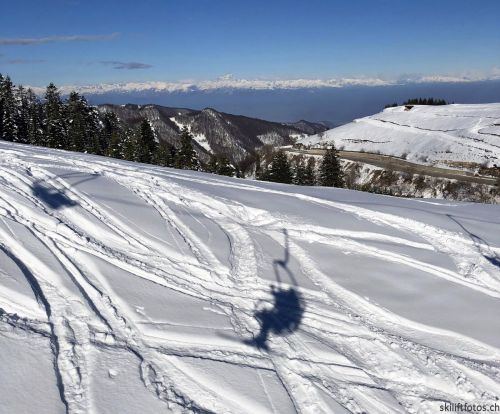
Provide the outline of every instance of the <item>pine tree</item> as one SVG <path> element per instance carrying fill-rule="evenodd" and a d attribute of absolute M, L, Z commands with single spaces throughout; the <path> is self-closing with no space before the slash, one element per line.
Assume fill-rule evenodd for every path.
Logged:
<path fill-rule="evenodd" d="M 259 153 L 256 153 L 255 158 L 255 178 L 258 180 L 262 180 L 262 174 L 261 157 Z"/>
<path fill-rule="evenodd" d="M 136 134 L 131 129 L 127 129 L 124 134 L 123 138 L 121 158 L 131 161 L 136 161 L 136 153 L 137 145 Z"/>
<path fill-rule="evenodd" d="M 303 156 L 299 156 L 296 160 L 295 162 L 293 174 L 293 184 L 300 185 L 306 185 L 306 169 Z"/>
<path fill-rule="evenodd" d="M 206 168 L 207 172 L 214 173 L 216 173 L 217 172 L 218 160 L 216 155 L 215 154 L 211 154 L 210 157 L 210 159 L 208 163 Z"/>
<path fill-rule="evenodd" d="M 320 185 L 325 186 L 344 187 L 343 175 L 339 159 L 335 148 L 332 144 L 332 147 L 326 150 L 321 163 L 319 171 L 319 181 Z"/>
<path fill-rule="evenodd" d="M 79 94 L 75 92 L 71 92 L 66 107 L 66 122 L 68 126 L 67 135 L 69 144 L 68 149 L 75 151 L 81 152 L 85 151 L 87 145 L 86 114 L 86 109 L 84 103 Z"/>
<path fill-rule="evenodd" d="M 175 160 L 176 151 L 175 147 L 171 144 L 162 141 L 158 145 L 153 161 L 154 164 L 166 167 L 173 167 Z"/>
<path fill-rule="evenodd" d="M 112 131 L 106 151 L 106 155 L 110 157 L 117 158 L 119 159 L 123 157 L 123 153 L 122 149 L 124 141 L 124 132 L 123 134 L 117 129 Z"/>
<path fill-rule="evenodd" d="M 119 142 L 120 130 L 119 121 L 115 113 L 107 111 L 99 117 L 102 123 L 102 127 L 99 136 L 99 143 L 103 154 L 113 153 L 114 149 L 109 148 L 112 144 L 112 140 L 114 145 Z"/>
<path fill-rule="evenodd" d="M 28 121 L 29 119 L 28 128 L 28 143 L 35 145 L 41 145 L 43 140 L 43 131 L 42 127 L 43 117 L 43 109 L 41 104 L 38 98 L 31 88 L 26 91 L 26 97 L 28 105 Z"/>
<path fill-rule="evenodd" d="M 16 141 L 22 143 L 29 143 L 30 141 L 29 135 L 30 121 L 29 98 L 28 91 L 19 85 L 16 91 L 16 95 L 17 107 L 15 113 L 16 135 Z"/>
<path fill-rule="evenodd" d="M 399 105 L 395 102 L 391 104 L 387 104 L 383 107 L 386 108 L 396 107 Z"/>
<path fill-rule="evenodd" d="M 175 167 L 175 164 L 177 156 L 177 150 L 175 146 L 171 144 L 168 144 L 169 151 L 169 155 L 167 161 L 167 166 L 170 167 Z"/>
<path fill-rule="evenodd" d="M 405 103 L 404 101 L 403 105 L 435 105 L 433 106 L 440 105 L 447 105 L 447 102 L 443 99 L 438 99 L 431 97 L 429 98 L 416 98 L 408 99 Z"/>
<path fill-rule="evenodd" d="M 183 128 L 180 135 L 181 147 L 177 153 L 176 160 L 175 164 L 176 168 L 184 169 L 197 170 L 199 169 L 199 163 L 197 155 L 193 148 L 192 141 L 192 136 L 187 128 Z"/>
<path fill-rule="evenodd" d="M 304 185 L 313 186 L 316 184 L 316 173 L 315 171 L 316 161 L 314 157 L 309 157 L 307 163 L 305 171 L 305 174 Z"/>
<path fill-rule="evenodd" d="M 141 124 L 137 133 L 137 148 L 136 157 L 137 161 L 145 163 L 151 163 L 153 159 L 154 155 L 156 151 L 157 143 L 155 139 L 154 133 L 148 121 L 144 119 Z"/>
<path fill-rule="evenodd" d="M 52 82 L 47 86 L 46 90 L 44 106 L 44 145 L 53 148 L 68 148 L 68 144 L 66 140 L 66 136 L 64 120 L 63 105 L 58 89 Z"/>
<path fill-rule="evenodd" d="M 292 183 L 292 173 L 289 161 L 286 154 L 282 151 L 277 151 L 274 155 L 272 159 L 271 165 L 268 171 L 268 180 L 270 181 L 282 183 Z"/>
<path fill-rule="evenodd" d="M 98 132 L 91 133 L 91 130 L 87 130 L 87 136 L 85 148 L 84 152 L 90 154 L 101 155 L 103 154 L 102 150 L 100 146 L 100 142 Z"/>
<path fill-rule="evenodd" d="M 84 97 L 81 97 L 82 105 L 84 112 L 85 116 L 85 120 L 86 142 L 85 151 L 92 154 L 101 155 L 105 154 L 106 148 L 101 144 L 102 136 L 102 122 L 100 118 L 97 110 L 93 107 L 89 105 Z"/>
<path fill-rule="evenodd" d="M 231 164 L 226 156 L 222 156 L 218 158 L 216 173 L 220 175 L 229 176 L 234 176 L 236 171 L 234 167 Z"/>
<path fill-rule="evenodd" d="M 0 128 L 2 134 L 0 138 L 6 141 L 17 141 L 17 134 L 15 118 L 16 116 L 16 102 L 14 94 L 14 86 L 9 76 L 6 77 L 0 80 L 0 90 L 1 112 L 2 112 L 1 117 L 2 124 Z"/>

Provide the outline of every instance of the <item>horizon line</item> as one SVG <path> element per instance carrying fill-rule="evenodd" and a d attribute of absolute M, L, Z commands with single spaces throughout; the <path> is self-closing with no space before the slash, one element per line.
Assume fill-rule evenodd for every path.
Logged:
<path fill-rule="evenodd" d="M 408 75 L 393 79 L 385 79 L 378 77 L 353 77 L 322 79 L 318 78 L 312 79 L 303 78 L 289 79 L 240 79 L 228 74 L 212 80 L 151 81 L 135 82 L 101 83 L 82 85 L 66 85 L 58 86 L 59 91 L 65 95 L 73 91 L 83 94 L 96 95 L 112 93 L 154 92 L 163 93 L 184 93 L 223 90 L 287 90 L 341 88 L 358 86 L 371 87 L 377 87 L 432 83 L 468 83 L 500 80 L 500 68 L 495 68 L 487 74 L 463 75 Z M 44 92 L 46 87 L 26 85 L 27 88 L 31 88 L 35 93 L 40 94 Z"/>

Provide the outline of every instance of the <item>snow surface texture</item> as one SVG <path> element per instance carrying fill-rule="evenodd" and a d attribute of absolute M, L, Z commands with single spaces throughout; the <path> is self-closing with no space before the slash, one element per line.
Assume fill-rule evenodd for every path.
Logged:
<path fill-rule="evenodd" d="M 495 402 L 500 394 L 500 213 L 499 206 L 402 199 L 338 189 L 288 186 L 143 165 L 94 156 L 0 142 L 0 413 L 135 413 L 184 412 L 253 413 L 364 413 L 438 412 L 442 401 Z M 280 328 L 276 318 L 293 319 L 288 332 Z"/>
<path fill-rule="evenodd" d="M 335 143 L 336 147 L 347 151 L 366 151 L 401 157 L 405 156 L 410 161 L 422 163 L 431 163 L 435 161 L 462 161 L 480 163 L 486 162 L 491 166 L 495 164 L 500 165 L 500 103 L 493 104 L 458 104 L 439 106 L 415 106 L 408 111 L 403 107 L 387 108 L 383 112 L 360 119 L 317 135 L 306 137 L 298 142 L 308 145 Z"/>

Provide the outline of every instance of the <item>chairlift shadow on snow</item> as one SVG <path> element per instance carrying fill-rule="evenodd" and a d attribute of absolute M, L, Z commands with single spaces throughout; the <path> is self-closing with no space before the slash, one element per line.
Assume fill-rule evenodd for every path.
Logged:
<path fill-rule="evenodd" d="M 448 218 L 456 223 L 463 231 L 467 233 L 467 234 L 474 244 L 474 245 L 484 257 L 487 260 L 493 265 L 500 268 L 500 256 L 493 250 L 488 242 L 481 237 L 471 232 L 459 221 L 451 214 L 447 214 Z M 485 248 L 488 252 L 483 252 Z M 480 247 L 483 246 L 483 248 Z"/>
<path fill-rule="evenodd" d="M 48 180 L 37 180 L 33 183 L 32 190 L 32 194 L 39 199 L 50 208 L 56 210 L 65 207 L 72 207 L 77 205 L 78 203 L 68 197 L 65 191 L 50 186 Z M 67 174 L 59 175 L 58 178 L 65 178 L 73 176 L 83 176 L 84 178 L 72 184 L 73 187 L 84 182 L 97 178 L 96 174 L 91 175 L 78 173 L 69 173 Z"/>
<path fill-rule="evenodd" d="M 269 349 L 267 342 L 270 334 L 275 334 L 281 336 L 289 335 L 299 328 L 305 308 L 304 302 L 302 296 L 297 289 L 297 282 L 293 274 L 288 267 L 290 255 L 289 250 L 288 234 L 285 228 L 283 231 L 285 238 L 285 256 L 283 260 L 273 260 L 273 267 L 277 282 L 277 286 L 271 284 L 271 293 L 273 297 L 273 303 L 272 308 L 265 308 L 256 310 L 254 314 L 255 319 L 259 322 L 260 330 L 252 339 L 243 341 L 246 343 L 254 346 L 262 350 L 268 351 Z M 290 287 L 284 287 L 280 275 L 280 269 L 284 271 L 293 285 Z"/>
<path fill-rule="evenodd" d="M 33 184 L 32 191 L 33 195 L 40 199 L 43 203 L 52 209 L 56 210 L 65 207 L 71 207 L 76 205 L 77 203 L 69 198 L 65 193 L 65 192 L 57 189 L 48 187 L 44 185 L 39 181 L 38 181 Z"/>

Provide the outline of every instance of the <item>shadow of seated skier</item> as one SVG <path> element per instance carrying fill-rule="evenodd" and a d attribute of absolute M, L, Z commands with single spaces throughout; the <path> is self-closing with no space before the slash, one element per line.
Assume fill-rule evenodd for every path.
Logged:
<path fill-rule="evenodd" d="M 258 335 L 250 342 L 260 349 L 269 350 L 267 343 L 270 332 L 279 335 L 287 335 L 297 330 L 300 324 L 304 310 L 301 295 L 296 289 L 292 287 L 287 289 L 271 286 L 271 292 L 274 297 L 274 301 L 273 308 L 260 310 L 255 313 L 255 317 L 258 321 L 260 325 L 260 330 Z"/>
<path fill-rule="evenodd" d="M 297 330 L 300 325 L 305 308 L 301 294 L 296 289 L 297 283 L 292 273 L 288 268 L 289 255 L 288 234 L 284 229 L 285 241 L 285 256 L 284 260 L 274 260 L 273 266 L 278 284 L 278 286 L 271 285 L 271 293 L 273 297 L 273 304 L 272 308 L 257 310 L 254 315 L 260 326 L 260 330 L 257 336 L 252 339 L 244 342 L 253 345 L 260 349 L 265 350 L 269 349 L 267 342 L 271 333 L 282 336 L 288 335 Z M 282 287 L 282 284 L 279 271 L 280 268 L 286 272 L 293 285 L 292 287 Z"/>

